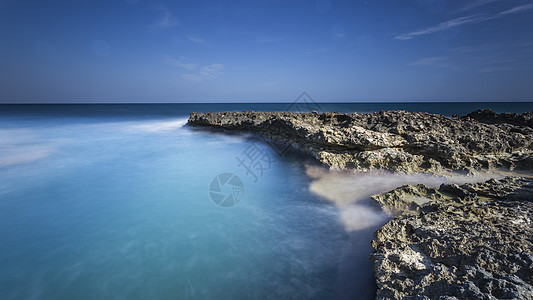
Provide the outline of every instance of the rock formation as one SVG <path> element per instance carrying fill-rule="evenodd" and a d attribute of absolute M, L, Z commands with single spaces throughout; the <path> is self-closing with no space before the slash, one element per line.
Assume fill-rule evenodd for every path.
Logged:
<path fill-rule="evenodd" d="M 520 177 L 507 177 L 501 180 L 492 179 L 483 183 L 458 185 L 444 184 L 437 189 L 421 185 L 404 186 L 387 193 L 373 196 L 372 200 L 394 219 L 377 231 L 372 245 L 375 250 L 371 257 L 378 286 L 377 299 L 533 299 L 533 180 Z M 425 172 L 436 173 L 454 170 L 473 172 L 477 170 L 496 168 L 533 170 L 533 113 L 515 114 L 498 114 L 489 110 L 479 110 L 464 116 L 447 117 L 439 115 L 401 111 L 384 111 L 373 113 L 316 113 L 253 112 L 191 113 L 189 120 L 190 125 L 251 132 L 263 136 L 268 142 L 287 144 L 313 156 L 321 162 L 333 168 L 382 169 L 400 172 Z"/>
<path fill-rule="evenodd" d="M 378 286 L 377 299 L 533 299 L 533 181 L 529 179 L 508 177 L 501 180 L 492 179 L 484 183 L 457 185 L 444 184 L 438 190 L 422 186 L 405 186 L 385 194 L 372 197 L 387 211 L 399 217 L 384 225 L 375 235 L 376 239 L 372 243 L 375 250 L 371 257 Z"/>
<path fill-rule="evenodd" d="M 321 162 L 333 168 L 353 168 L 362 170 L 383 169 L 408 173 L 415 172 L 430 172 L 435 173 L 445 170 L 454 170 L 471 171 L 494 168 L 519 169 L 533 169 L 533 129 L 519 122 L 532 123 L 529 114 L 516 114 L 509 117 L 498 115 L 496 124 L 488 124 L 485 119 L 486 113 L 474 113 L 466 117 L 449 118 L 441 115 L 400 111 L 382 111 L 374 113 L 316 113 L 263 112 L 245 111 L 243 112 L 191 113 L 188 123 L 192 125 L 216 127 L 225 129 L 253 132 L 271 141 L 287 144 L 312 155 Z"/>
<path fill-rule="evenodd" d="M 492 110 L 488 109 L 484 109 L 480 110 L 477 110 L 471 113 L 466 116 L 467 118 L 471 118 L 483 123 L 492 124 L 505 124 L 503 123 L 519 126 L 527 126 L 533 129 L 533 112 L 523 113 L 497 113 Z"/>

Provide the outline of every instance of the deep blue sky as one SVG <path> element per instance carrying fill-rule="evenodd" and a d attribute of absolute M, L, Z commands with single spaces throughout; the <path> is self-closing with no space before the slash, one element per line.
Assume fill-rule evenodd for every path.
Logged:
<path fill-rule="evenodd" d="M 0 102 L 134 102 L 291 101 L 305 90 L 317 101 L 533 101 L 533 0 L 370 0 L 366 1 L 346 0 L 299 0 L 188 1 L 106 0 L 75 1 L 0 0 Z"/>

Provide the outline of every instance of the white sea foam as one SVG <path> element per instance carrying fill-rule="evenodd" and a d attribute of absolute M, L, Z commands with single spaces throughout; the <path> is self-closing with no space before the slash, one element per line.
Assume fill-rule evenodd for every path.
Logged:
<path fill-rule="evenodd" d="M 15 128 L 11 129 L 0 129 L 0 167 L 4 167 L 27 163 L 46 157 L 55 152 L 55 148 L 52 146 L 44 143 L 38 138 L 38 134 L 30 130 L 22 128 Z"/>
<path fill-rule="evenodd" d="M 16 148 L 12 149 L 11 153 L 6 153 L 5 148 L 0 153 L 0 167 L 4 167 L 16 165 L 26 163 L 32 162 L 39 159 L 44 158 L 51 155 L 55 150 L 46 146 L 41 147 L 37 146 L 24 146 L 26 147 L 17 146 Z"/>
<path fill-rule="evenodd" d="M 63 138 L 68 137 L 73 137 L 78 138 L 82 135 L 86 141 L 95 137 L 99 139 L 106 139 L 109 137 L 116 138 L 115 134 L 159 133 L 157 132 L 166 133 L 170 131 L 181 132 L 181 130 L 187 123 L 188 118 L 173 118 L 175 119 L 157 120 L 142 120 L 130 121 L 124 120 L 120 121 L 112 120 L 86 124 L 82 123 L 72 124 L 61 124 L 50 127 L 41 126 L 39 129 L 44 133 L 48 133 L 52 131 Z"/>
<path fill-rule="evenodd" d="M 482 182 L 492 178 L 498 179 L 503 177 L 502 173 L 492 172 L 481 173 L 473 176 L 451 173 L 439 176 L 427 174 L 403 174 L 381 171 L 371 171 L 367 172 L 351 171 L 328 170 L 326 167 L 307 167 L 307 175 L 313 179 L 309 187 L 310 191 L 334 203 L 340 212 L 340 220 L 347 231 L 352 231 L 372 227 L 384 222 L 387 217 L 381 212 L 370 206 L 368 201 L 370 196 L 388 191 L 407 184 L 424 184 L 433 187 L 437 187 L 444 183 L 452 183 L 461 184 L 469 182 Z"/>
<path fill-rule="evenodd" d="M 125 126 L 128 125 L 129 129 L 148 132 L 171 131 L 180 129 L 187 124 L 188 118 L 180 118 L 178 119 L 174 119 L 162 121 L 161 120 L 153 121 L 130 122 L 126 122 Z"/>
<path fill-rule="evenodd" d="M 382 223 L 386 220 L 386 216 L 381 212 L 366 205 L 359 205 L 355 204 L 344 207 L 340 209 L 340 222 L 345 226 L 346 231 L 350 232 L 372 227 L 374 227 Z"/>

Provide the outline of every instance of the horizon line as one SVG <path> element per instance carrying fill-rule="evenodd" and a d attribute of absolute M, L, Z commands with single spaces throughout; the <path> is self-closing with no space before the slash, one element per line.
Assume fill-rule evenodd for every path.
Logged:
<path fill-rule="evenodd" d="M 267 102 L 263 101 L 241 102 L 233 102 L 207 101 L 205 102 L 4 102 L 0 102 L 0 105 L 94 105 L 110 104 L 115 105 L 128 105 L 137 104 L 141 105 L 154 104 L 291 104 L 296 101 L 273 101 Z M 462 100 L 440 101 L 417 100 L 407 101 L 392 101 L 388 100 L 376 101 L 339 101 L 334 100 L 330 101 L 312 101 L 319 104 L 377 104 L 381 103 L 386 104 L 423 103 L 533 103 L 533 100 L 515 100 L 511 101 L 493 100 Z"/>

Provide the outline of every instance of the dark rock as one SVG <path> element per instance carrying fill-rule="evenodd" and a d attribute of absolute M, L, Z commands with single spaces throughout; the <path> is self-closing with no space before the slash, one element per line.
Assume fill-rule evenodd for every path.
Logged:
<path fill-rule="evenodd" d="M 501 113 L 499 114 L 490 109 L 483 109 L 474 111 L 465 117 L 471 118 L 484 123 L 493 124 L 500 124 L 504 123 L 519 126 L 525 126 L 533 128 L 533 112 L 519 113 Z"/>

